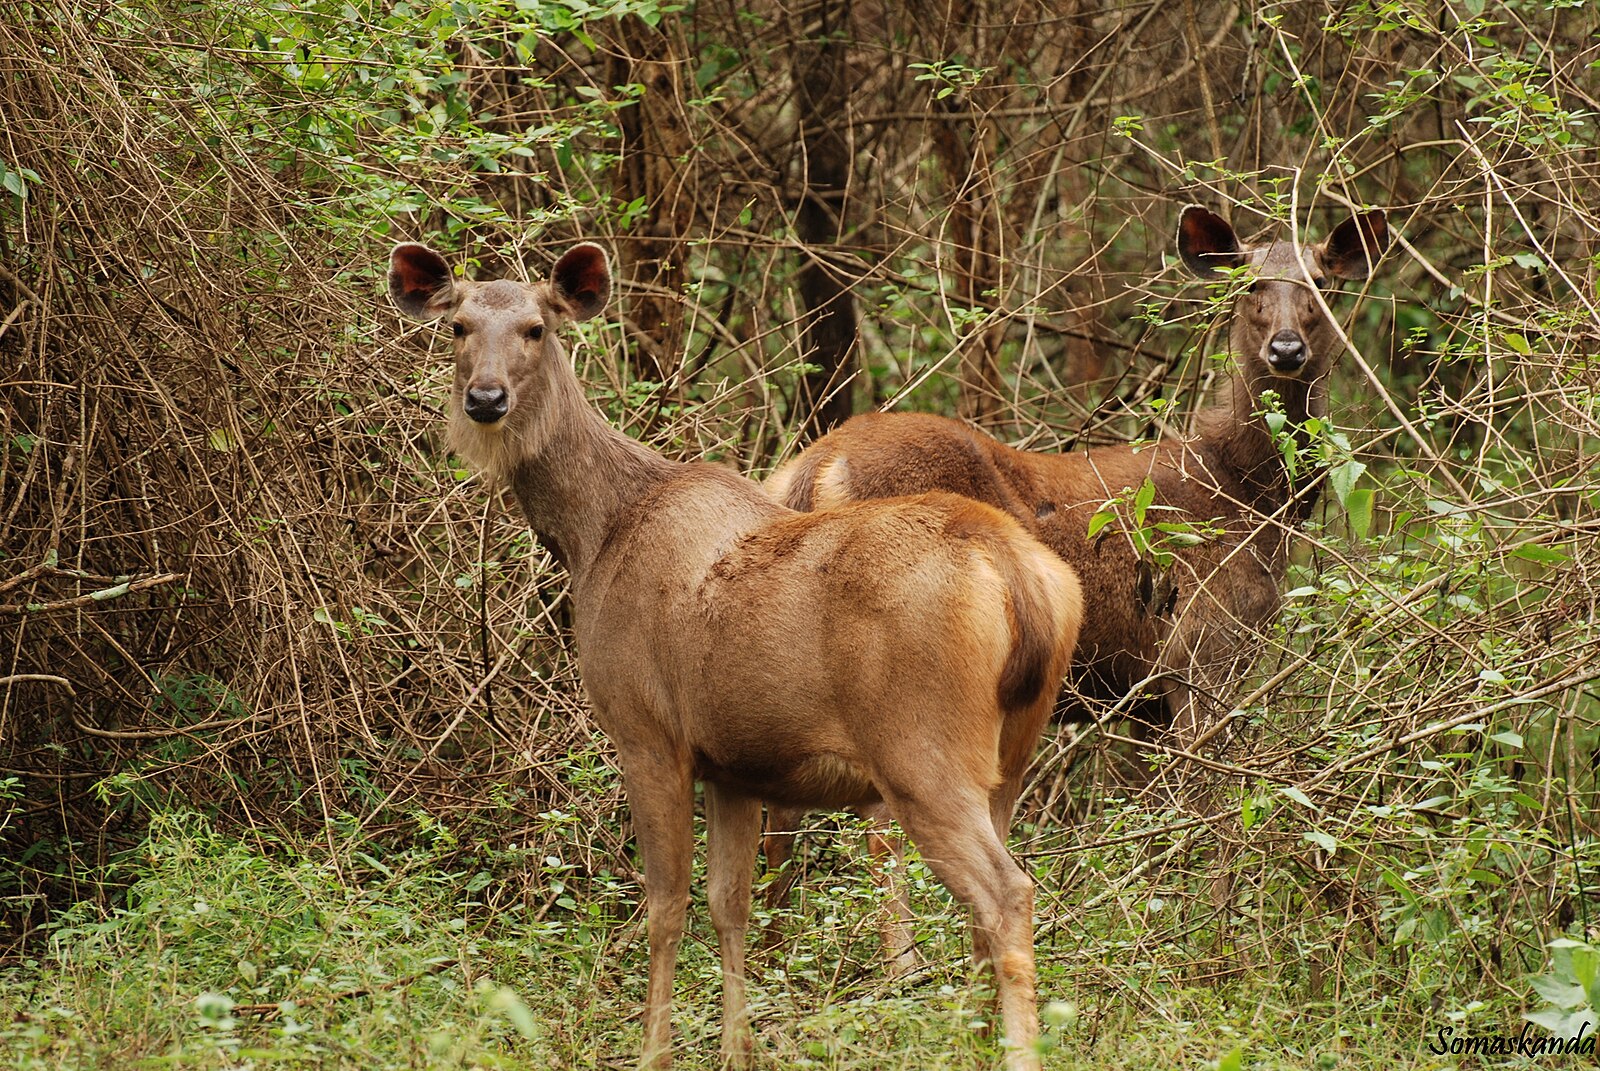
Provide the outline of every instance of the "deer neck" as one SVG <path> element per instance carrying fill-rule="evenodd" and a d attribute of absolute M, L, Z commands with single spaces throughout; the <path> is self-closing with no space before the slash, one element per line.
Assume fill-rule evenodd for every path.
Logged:
<path fill-rule="evenodd" d="M 1291 520 L 1303 520 L 1315 505 L 1319 484 L 1311 482 L 1316 474 L 1308 455 L 1302 451 L 1296 475 L 1291 478 L 1278 442 L 1268 427 L 1261 393 L 1275 391 L 1286 419 L 1285 432 L 1291 434 L 1301 451 L 1311 444 L 1303 425 L 1311 417 L 1326 419 L 1327 405 L 1326 378 L 1311 380 L 1270 377 L 1253 378 L 1239 374 L 1234 377 L 1229 405 L 1212 411 L 1201 421 L 1201 435 L 1215 461 L 1245 489 L 1248 504 L 1262 513 L 1276 513 L 1294 498 L 1294 504 L 1289 512 Z"/>
<path fill-rule="evenodd" d="M 567 566 L 576 587 L 582 585 L 613 531 L 678 466 L 611 427 L 589 403 L 564 360 L 557 362 L 543 395 L 537 401 L 533 424 L 521 434 L 514 455 L 507 458 L 506 477 L 526 519 L 548 549 Z"/>

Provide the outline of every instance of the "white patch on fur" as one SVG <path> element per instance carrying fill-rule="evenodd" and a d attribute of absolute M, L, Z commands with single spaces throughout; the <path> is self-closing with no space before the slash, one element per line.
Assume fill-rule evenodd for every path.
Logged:
<path fill-rule="evenodd" d="M 829 461 L 823 465 L 817 475 L 813 493 L 813 501 L 815 509 L 833 509 L 851 501 L 849 486 L 849 469 L 846 459 L 841 456 Z"/>
<path fill-rule="evenodd" d="M 452 398 L 448 432 L 448 442 L 451 450 L 471 467 L 489 480 L 502 481 L 508 478 L 519 452 L 515 448 L 515 436 L 506 419 L 491 425 L 480 424 L 466 415 L 458 399 Z"/>
<path fill-rule="evenodd" d="M 786 503 L 789 491 L 794 479 L 794 472 L 799 459 L 791 459 L 772 473 L 762 485 L 763 489 L 770 498 L 780 503 Z"/>

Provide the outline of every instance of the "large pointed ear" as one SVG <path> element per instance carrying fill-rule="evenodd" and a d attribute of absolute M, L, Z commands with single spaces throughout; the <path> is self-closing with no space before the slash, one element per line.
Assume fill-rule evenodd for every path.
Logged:
<path fill-rule="evenodd" d="M 1365 279 L 1389 246 L 1389 236 L 1385 211 L 1373 210 L 1347 219 L 1337 227 L 1316 251 L 1326 273 L 1334 277 L 1353 280 Z"/>
<path fill-rule="evenodd" d="M 409 318 L 426 321 L 434 319 L 448 312 L 455 300 L 455 289 L 448 264 L 441 255 L 426 246 L 416 243 L 403 243 L 395 247 L 391 254 L 388 280 L 391 298 L 399 309 Z"/>
<path fill-rule="evenodd" d="M 549 290 L 552 301 L 563 314 L 574 320 L 585 320 L 599 313 L 607 303 L 611 287 L 611 273 L 608 256 L 600 246 L 586 242 L 573 247 L 558 260 L 552 271 Z"/>
<path fill-rule="evenodd" d="M 1180 215 L 1177 239 L 1178 252 L 1183 263 L 1197 278 L 1208 279 L 1216 277 L 1223 270 L 1241 267 L 1247 260 L 1231 224 L 1197 203 L 1185 207 Z"/>

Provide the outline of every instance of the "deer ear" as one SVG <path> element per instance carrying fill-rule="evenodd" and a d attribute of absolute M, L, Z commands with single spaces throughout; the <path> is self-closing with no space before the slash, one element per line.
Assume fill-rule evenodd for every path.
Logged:
<path fill-rule="evenodd" d="M 388 279 L 391 298 L 402 313 L 413 319 L 426 321 L 434 319 L 449 311 L 455 300 L 455 289 L 448 264 L 441 255 L 424 245 L 416 243 L 403 243 L 395 247 L 391 254 Z"/>
<path fill-rule="evenodd" d="M 1373 210 L 1347 219 L 1337 227 L 1317 250 L 1324 270 L 1333 277 L 1354 280 L 1365 279 L 1388 247 L 1389 235 L 1385 211 Z"/>
<path fill-rule="evenodd" d="M 1221 270 L 1240 267 L 1247 261 L 1231 224 L 1197 203 L 1185 207 L 1180 215 L 1177 242 L 1180 259 L 1197 278 L 1208 279 L 1217 276 Z"/>
<path fill-rule="evenodd" d="M 553 267 L 549 290 L 552 301 L 562 313 L 574 320 L 585 320 L 599 313 L 607 303 L 611 287 L 611 273 L 608 256 L 600 246 L 592 243 L 582 243 L 567 251 Z"/>

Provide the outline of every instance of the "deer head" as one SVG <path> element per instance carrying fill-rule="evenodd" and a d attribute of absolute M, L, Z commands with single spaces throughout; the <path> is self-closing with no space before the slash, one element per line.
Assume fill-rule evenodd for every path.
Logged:
<path fill-rule="evenodd" d="M 1345 219 L 1321 244 L 1302 246 L 1298 257 L 1293 243 L 1281 241 L 1254 247 L 1242 246 L 1229 223 L 1200 205 L 1188 205 L 1181 214 L 1177 242 L 1181 260 L 1200 279 L 1219 279 L 1225 270 L 1251 265 L 1255 276 L 1234 304 L 1229 349 L 1239 360 L 1246 379 L 1256 383 L 1273 377 L 1311 382 L 1325 377 L 1340 349 L 1339 337 L 1311 291 L 1329 286 L 1335 280 L 1365 279 L 1388 245 L 1386 215 L 1379 209 Z"/>
<path fill-rule="evenodd" d="M 511 280 L 480 282 L 456 280 L 442 255 L 419 243 L 402 243 L 391 252 L 389 278 L 390 297 L 405 315 L 421 321 L 447 318 L 452 328 L 455 371 L 450 403 L 450 436 L 453 448 L 483 469 L 504 472 L 507 463 L 537 444 L 551 423 L 550 409 L 570 393 L 562 389 L 573 377 L 556 332 L 565 321 L 590 319 L 604 308 L 612 286 L 608 255 L 598 246 L 588 242 L 573 247 L 558 260 L 548 281 L 531 285 Z"/>

